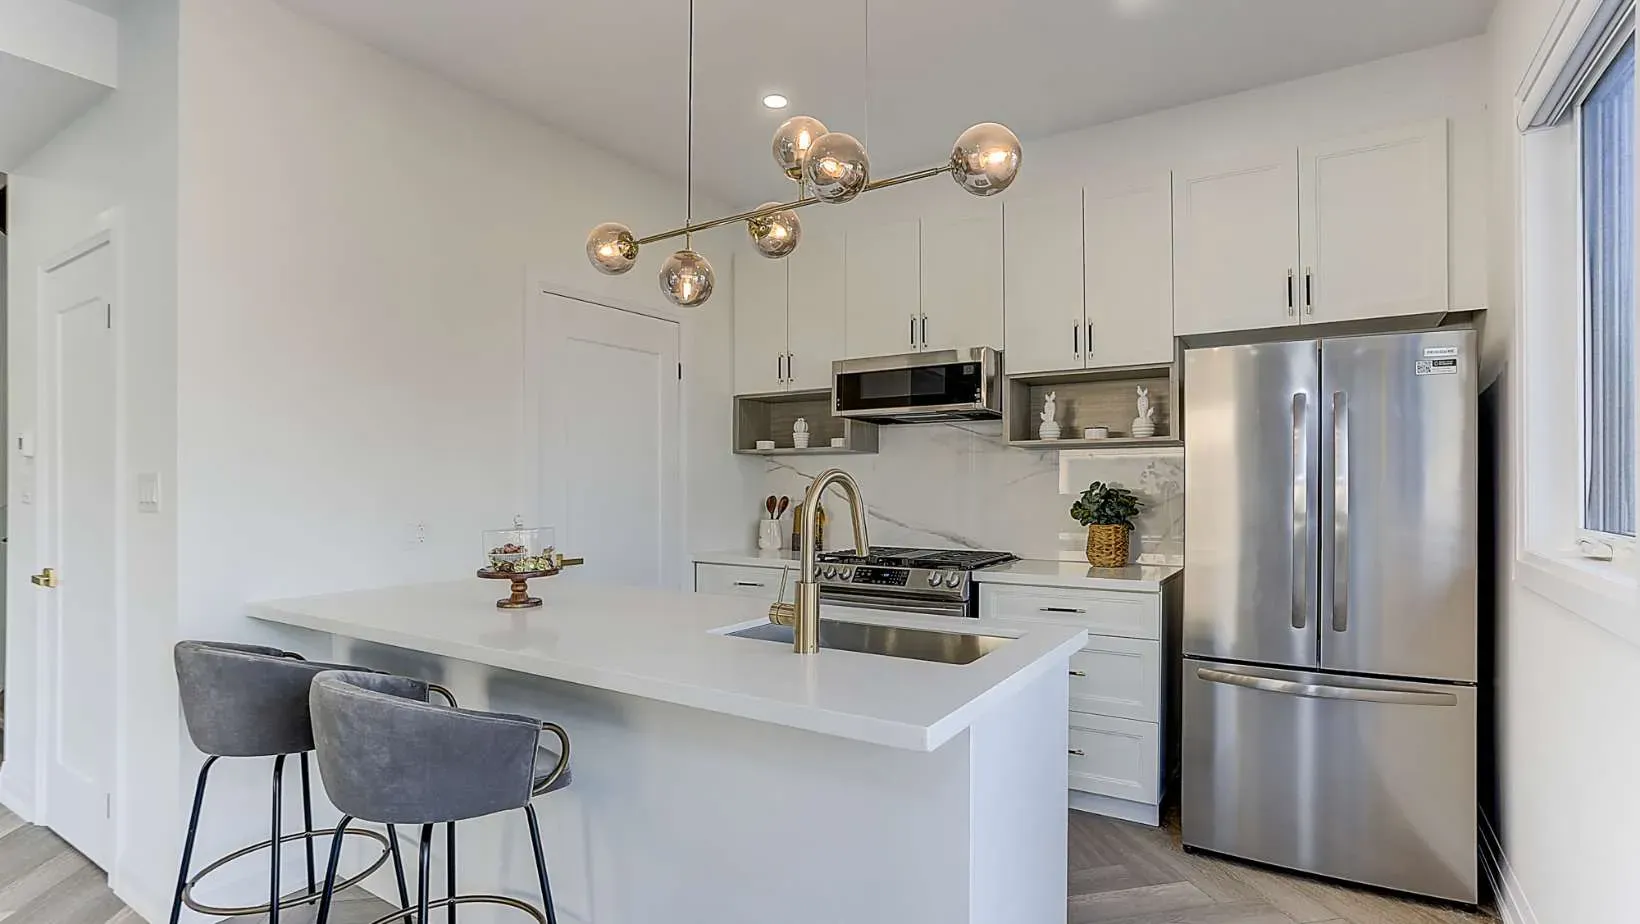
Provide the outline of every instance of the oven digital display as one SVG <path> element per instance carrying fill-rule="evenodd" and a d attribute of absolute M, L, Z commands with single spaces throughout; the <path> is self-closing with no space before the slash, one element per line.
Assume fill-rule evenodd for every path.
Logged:
<path fill-rule="evenodd" d="M 852 583 L 882 586 L 906 586 L 908 572 L 897 569 L 858 566 L 854 569 Z"/>

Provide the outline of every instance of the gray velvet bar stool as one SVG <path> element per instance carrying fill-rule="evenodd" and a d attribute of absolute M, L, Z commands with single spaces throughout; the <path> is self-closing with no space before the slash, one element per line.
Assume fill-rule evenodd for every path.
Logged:
<path fill-rule="evenodd" d="M 170 917 L 171 924 L 177 924 L 183 906 L 213 917 L 265 915 L 269 924 L 278 924 L 281 910 L 320 900 L 316 878 L 314 838 L 332 836 L 332 830 L 314 830 L 308 753 L 315 748 L 309 709 L 309 688 L 316 675 L 345 666 L 306 661 L 298 654 L 268 647 L 205 641 L 182 641 L 174 647 L 174 661 L 185 722 L 194 745 L 207 756 L 199 772 Z M 270 838 L 226 855 L 189 876 L 210 771 L 221 758 L 273 758 Z M 269 899 L 264 905 L 219 907 L 198 902 L 191 893 L 202 879 L 231 862 L 264 849 L 270 852 Z M 300 757 L 304 831 L 286 835 L 282 829 L 282 790 L 286 757 Z M 304 840 L 307 854 L 307 892 L 284 897 L 279 881 L 281 845 L 297 840 Z M 367 829 L 348 833 L 376 842 L 383 852 L 368 869 L 342 883 L 343 887 L 357 883 L 382 866 L 390 855 L 394 859 L 402 896 L 406 881 L 392 828 L 386 837 Z"/>
<path fill-rule="evenodd" d="M 322 673 L 312 683 L 310 703 L 320 775 L 333 802 L 344 814 L 333 840 L 316 924 L 326 924 L 331 904 L 342 835 L 354 819 L 390 825 L 420 825 L 418 901 L 413 909 L 406 899 L 399 912 L 379 918 L 379 922 L 410 919 L 427 924 L 429 910 L 443 906 L 454 924 L 457 904 L 500 904 L 526 913 L 542 924 L 557 924 L 533 798 L 570 785 L 570 738 L 559 725 L 522 716 L 466 710 L 430 703 L 431 684 L 415 679 L 352 671 Z M 512 810 L 526 812 L 543 905 L 541 909 L 507 896 L 487 894 L 456 895 L 456 822 Z M 447 897 L 432 901 L 429 883 L 431 848 L 436 825 L 446 825 Z M 556 751 L 540 746 L 542 732 L 553 734 L 559 743 Z"/>

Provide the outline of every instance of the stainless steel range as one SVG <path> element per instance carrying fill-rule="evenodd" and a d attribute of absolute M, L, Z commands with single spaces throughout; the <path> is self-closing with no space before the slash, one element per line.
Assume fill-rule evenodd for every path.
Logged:
<path fill-rule="evenodd" d="M 821 606 L 893 610 L 927 614 L 978 618 L 978 597 L 971 574 L 976 570 L 1016 560 L 1016 554 L 989 551 L 876 547 L 866 557 L 849 552 L 828 552 L 818 554 Z"/>

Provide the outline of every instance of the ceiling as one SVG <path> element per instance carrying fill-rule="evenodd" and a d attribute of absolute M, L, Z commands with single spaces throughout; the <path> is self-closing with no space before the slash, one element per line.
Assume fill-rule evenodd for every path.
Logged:
<path fill-rule="evenodd" d="M 695 175 L 698 185 L 735 206 L 791 193 L 768 154 L 773 129 L 789 114 L 808 113 L 867 142 L 875 177 L 938 163 L 962 129 L 976 121 L 1000 120 L 1028 139 L 1326 71 L 1481 33 L 1495 0 L 1002 0 L 970 4 L 936 0 L 881 0 L 867 8 L 868 0 L 696 0 Z M 616 3 L 570 3 L 521 0 L 282 0 L 286 5 L 652 169 L 682 177 L 686 150 L 688 0 L 626 0 Z M 785 113 L 766 110 L 759 100 L 775 90 L 792 100 Z"/>

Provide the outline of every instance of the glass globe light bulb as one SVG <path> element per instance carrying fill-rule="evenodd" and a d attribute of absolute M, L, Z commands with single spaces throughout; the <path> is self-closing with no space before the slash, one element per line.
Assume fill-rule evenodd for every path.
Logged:
<path fill-rule="evenodd" d="M 687 249 L 672 253 L 662 265 L 659 275 L 660 287 L 670 302 L 680 306 L 691 307 L 702 304 L 711 296 L 715 283 L 715 273 L 707 260 L 697 252 Z"/>
<path fill-rule="evenodd" d="M 801 224 L 794 210 L 784 210 L 761 217 L 747 220 L 748 232 L 756 249 L 762 256 L 773 259 L 785 257 L 795 250 L 801 238 Z M 767 202 L 758 208 L 767 208 L 779 203 Z"/>
<path fill-rule="evenodd" d="M 775 161 L 789 178 L 796 180 L 802 177 L 804 163 L 814 142 L 827 133 L 826 127 L 819 120 L 806 116 L 796 116 L 786 121 L 777 129 L 772 142 L 772 150 Z"/>
<path fill-rule="evenodd" d="M 816 140 L 810 149 L 804 167 L 804 172 L 815 196 L 828 203 L 841 203 L 849 201 L 859 194 L 869 182 L 869 159 L 863 145 L 851 135 L 839 132 L 829 132 Z"/>
<path fill-rule="evenodd" d="M 607 222 L 597 226 L 589 233 L 586 243 L 586 253 L 589 261 L 598 271 L 607 275 L 618 275 L 629 271 L 635 263 L 639 248 L 629 228 L 617 222 Z"/>
<path fill-rule="evenodd" d="M 1002 192 L 1013 182 L 1019 170 L 1022 154 L 1020 142 L 1011 130 L 998 123 L 987 122 L 974 125 L 963 132 L 955 143 L 950 159 L 952 178 L 966 191 L 977 196 L 989 196 Z"/>

